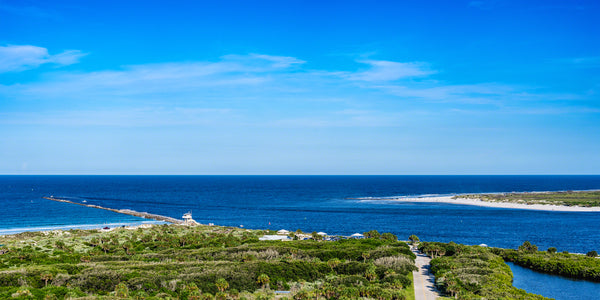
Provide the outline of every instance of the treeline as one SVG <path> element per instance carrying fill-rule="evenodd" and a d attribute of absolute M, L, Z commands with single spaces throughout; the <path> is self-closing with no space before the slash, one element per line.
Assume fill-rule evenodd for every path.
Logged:
<path fill-rule="evenodd" d="M 313 299 L 317 297 L 328 299 L 351 298 L 404 299 L 413 293 L 411 272 L 415 270 L 414 257 L 407 244 L 385 235 L 370 234 L 371 238 L 357 240 L 351 239 L 331 242 L 317 241 L 259 241 L 258 237 L 268 232 L 211 226 L 186 227 L 164 225 L 151 228 L 134 230 L 118 229 L 111 232 L 85 231 L 77 230 L 49 233 L 25 233 L 10 237 L 1 237 L 0 274 L 0 298 L 18 298 L 57 299 L 106 296 L 119 298 L 150 299 L 273 299 L 275 290 L 291 291 L 290 297 L 297 299 Z"/>
<path fill-rule="evenodd" d="M 423 242 L 419 244 L 419 249 L 433 257 L 430 268 L 435 276 L 437 287 L 448 295 L 460 299 L 549 299 L 542 296 L 528 293 L 522 289 L 518 289 L 512 286 L 512 273 L 509 266 L 505 264 L 502 258 L 494 253 L 488 247 L 468 246 L 452 243 Z"/>
<path fill-rule="evenodd" d="M 500 256 L 505 260 L 526 268 L 541 272 L 573 278 L 600 282 L 600 258 L 598 260 L 596 251 L 590 251 L 586 255 L 572 254 L 567 252 L 557 253 L 555 248 L 551 247 L 546 251 L 539 251 L 535 245 L 526 242 L 516 250 L 495 248 L 491 251 Z"/>
<path fill-rule="evenodd" d="M 480 199 L 484 201 L 497 202 L 506 202 L 530 204 L 561 205 L 570 206 L 592 207 L 596 207 L 600 206 L 600 191 L 564 191 L 558 192 L 511 193 L 489 194 L 472 194 L 458 195 L 453 198 Z"/>

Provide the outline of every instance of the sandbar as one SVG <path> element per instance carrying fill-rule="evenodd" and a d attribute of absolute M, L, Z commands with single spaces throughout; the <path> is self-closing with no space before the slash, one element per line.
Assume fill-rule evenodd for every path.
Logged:
<path fill-rule="evenodd" d="M 576 212 L 600 212 L 600 207 L 591 207 L 571 206 L 555 205 L 533 204 L 528 204 L 509 202 L 496 202 L 482 201 L 481 199 L 453 198 L 455 196 L 438 196 L 436 197 L 410 197 L 388 198 L 366 198 L 360 200 L 369 201 L 396 201 L 418 203 L 443 203 L 463 205 L 473 205 L 477 206 L 498 208 L 519 209 L 549 211 Z"/>

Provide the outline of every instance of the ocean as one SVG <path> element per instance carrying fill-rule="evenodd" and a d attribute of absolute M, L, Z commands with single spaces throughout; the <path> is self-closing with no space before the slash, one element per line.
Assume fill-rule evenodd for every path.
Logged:
<path fill-rule="evenodd" d="M 258 229 L 322 231 L 332 234 L 348 235 L 374 229 L 380 232 L 390 232 L 405 240 L 412 233 L 427 241 L 455 242 L 465 244 L 485 244 L 498 247 L 515 248 L 527 240 L 542 248 L 555 247 L 560 251 L 583 253 L 593 250 L 600 251 L 600 212 L 561 212 L 506 209 L 436 203 L 410 203 L 379 200 L 357 200 L 355 198 L 448 195 L 466 193 L 481 193 L 580 190 L 600 189 L 600 176 L 16 176 L 0 176 L 0 235 L 32 230 L 111 227 L 155 222 L 139 218 L 107 211 L 41 199 L 46 195 L 118 209 L 129 209 L 180 218 L 187 212 L 192 212 L 194 219 L 201 223 Z"/>

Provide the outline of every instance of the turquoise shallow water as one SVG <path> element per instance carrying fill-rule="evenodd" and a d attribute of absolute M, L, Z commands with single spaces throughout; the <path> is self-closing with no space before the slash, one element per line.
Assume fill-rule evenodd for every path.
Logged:
<path fill-rule="evenodd" d="M 484 243 L 491 246 L 514 248 L 528 240 L 544 249 L 553 246 L 563 251 L 584 253 L 591 250 L 600 250 L 600 213 L 577 213 L 528 211 L 433 203 L 407 203 L 384 201 L 359 201 L 350 198 L 454 194 L 459 193 L 600 189 L 600 176 L 0 176 L 0 233 L 11 233 L 26 230 L 37 230 L 78 226 L 115 226 L 147 220 L 116 213 L 41 199 L 50 195 L 107 207 L 154 213 L 179 218 L 190 209 L 198 222 L 250 228 L 260 228 L 317 231 L 344 235 L 376 229 L 382 232 L 391 232 L 402 238 L 416 233 L 422 240 L 476 244 Z"/>
<path fill-rule="evenodd" d="M 600 299 L 600 283 L 597 283 L 573 279 L 560 276 L 546 274 L 530 270 L 511 263 L 507 263 L 510 267 L 514 275 L 513 282 L 513 286 L 523 289 L 529 292 L 558 300 L 579 300 Z"/>

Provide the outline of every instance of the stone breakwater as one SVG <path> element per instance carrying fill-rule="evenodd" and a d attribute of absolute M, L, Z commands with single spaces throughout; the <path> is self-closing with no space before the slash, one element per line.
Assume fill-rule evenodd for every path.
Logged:
<path fill-rule="evenodd" d="M 154 219 L 154 220 L 167 222 L 175 224 L 184 224 L 184 220 L 177 219 L 170 217 L 144 212 L 139 212 L 128 209 L 116 209 L 99 206 L 90 204 L 74 202 L 69 200 L 51 197 L 42 197 L 42 198 L 53 201 L 74 204 L 83 206 L 93 208 L 101 209 L 123 214 L 139 217 L 147 219 Z"/>

